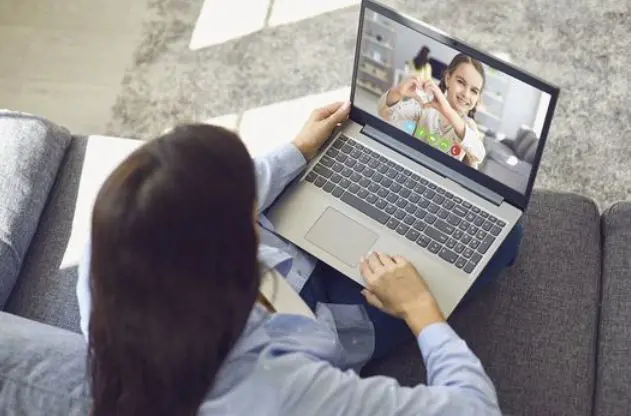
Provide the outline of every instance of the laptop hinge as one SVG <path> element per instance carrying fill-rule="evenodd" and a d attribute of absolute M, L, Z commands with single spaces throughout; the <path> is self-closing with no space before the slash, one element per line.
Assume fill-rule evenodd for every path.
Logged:
<path fill-rule="evenodd" d="M 452 181 L 492 203 L 498 206 L 500 206 L 504 200 L 502 196 L 483 186 L 450 168 L 414 149 L 404 144 L 369 125 L 365 125 L 360 132 L 366 135 L 397 152 L 403 156 L 416 162 L 445 178 Z"/>

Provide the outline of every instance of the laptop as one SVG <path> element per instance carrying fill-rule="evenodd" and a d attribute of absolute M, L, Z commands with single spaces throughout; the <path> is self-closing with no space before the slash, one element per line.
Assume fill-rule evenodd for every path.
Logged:
<path fill-rule="evenodd" d="M 559 93 L 559 88 L 520 69 L 503 59 L 484 52 L 429 25 L 405 16 L 377 2 L 364 0 L 361 7 L 351 90 L 351 110 L 349 119 L 338 128 L 304 173 L 286 189 L 267 214 L 278 234 L 360 284 L 366 285 L 359 271 L 360 258 L 373 250 L 406 257 L 425 279 L 445 316 L 449 316 L 478 277 L 527 208 Z M 423 101 L 407 95 L 394 102 L 388 95 L 397 85 L 412 76 L 410 63 L 425 45 L 429 48 L 430 75 L 436 86 L 449 73 L 445 95 L 466 125 L 459 132 L 432 109 L 423 106 Z M 460 71 L 449 72 L 450 64 L 460 53 L 468 57 Z"/>

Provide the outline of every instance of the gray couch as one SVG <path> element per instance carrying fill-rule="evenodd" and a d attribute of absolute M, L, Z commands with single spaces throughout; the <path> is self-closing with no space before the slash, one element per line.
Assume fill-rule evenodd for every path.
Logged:
<path fill-rule="evenodd" d="M 470 302 L 460 306 L 449 321 L 481 359 L 497 387 L 502 408 L 506 413 L 521 415 L 631 415 L 631 330 L 626 324 L 631 315 L 631 291 L 631 204 L 618 203 L 601 216 L 594 202 L 583 196 L 539 191 L 534 194 L 524 221 L 525 237 L 518 262 L 500 280 Z M 75 296 L 76 270 L 86 236 L 91 205 L 102 181 L 118 162 L 139 144 L 135 141 L 101 136 L 77 137 L 45 121 L 26 115 L 0 112 L 0 308 L 0 377 L 0 414 L 35 414 L 50 415 L 87 414 L 89 403 L 85 382 L 85 342 L 79 332 L 78 309 Z M 425 379 L 417 346 L 412 342 L 387 358 L 369 364 L 362 375 L 383 374 L 394 376 L 407 386 Z"/>

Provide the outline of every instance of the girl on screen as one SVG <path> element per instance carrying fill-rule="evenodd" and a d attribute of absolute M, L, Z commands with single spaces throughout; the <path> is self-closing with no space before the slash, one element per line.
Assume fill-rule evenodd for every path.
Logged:
<path fill-rule="evenodd" d="M 438 87 L 432 80 L 424 80 L 417 75 L 412 75 L 383 94 L 379 101 L 378 108 L 380 116 L 423 141 L 476 169 L 483 160 L 486 154 L 481 135 L 474 119 L 475 113 L 485 82 L 484 68 L 480 62 L 464 54 L 457 54 L 443 73 Z"/>

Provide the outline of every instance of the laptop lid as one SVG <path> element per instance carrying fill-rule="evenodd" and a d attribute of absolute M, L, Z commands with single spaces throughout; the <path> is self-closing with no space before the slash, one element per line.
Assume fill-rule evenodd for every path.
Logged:
<path fill-rule="evenodd" d="M 375 1 L 362 0 L 351 90 L 352 109 L 350 119 L 364 126 L 364 132 L 373 138 L 481 195 L 488 194 L 498 204 L 504 200 L 524 211 L 529 201 L 559 94 L 559 88 L 511 64 L 471 46 L 433 27 L 405 16 Z M 447 102 L 465 124 L 466 143 L 434 108 L 423 106 L 423 99 L 404 98 L 389 109 L 399 106 L 401 111 L 384 111 L 379 101 L 387 91 L 412 75 L 431 80 L 439 86 Z M 483 146 L 481 153 L 478 145 L 473 146 L 484 157 L 481 161 L 469 156 L 470 150 L 463 149 L 463 145 L 471 144 L 471 135 Z"/>

